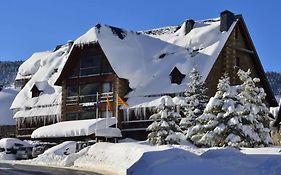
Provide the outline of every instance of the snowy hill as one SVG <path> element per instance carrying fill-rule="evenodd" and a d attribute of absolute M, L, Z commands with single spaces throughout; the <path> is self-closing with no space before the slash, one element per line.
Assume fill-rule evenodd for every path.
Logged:
<path fill-rule="evenodd" d="M 0 92 L 0 125 L 15 125 L 15 119 L 13 119 L 13 114 L 11 110 L 10 111 L 10 107 L 13 101 L 17 94 L 18 94 L 19 90 L 11 88 L 5 88 L 1 91 Z"/>
<path fill-rule="evenodd" d="M 23 62 L 24 61 L 13 61 L 15 62 L 9 61 L 0 61 L 0 85 L 4 85 L 4 87 L 7 87 L 13 84 L 17 73 L 17 71 L 19 67 Z"/>

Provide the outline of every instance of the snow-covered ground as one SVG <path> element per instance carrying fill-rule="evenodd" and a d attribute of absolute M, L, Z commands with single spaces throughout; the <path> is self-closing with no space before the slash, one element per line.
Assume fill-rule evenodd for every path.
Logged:
<path fill-rule="evenodd" d="M 261 175 L 281 175 L 281 160 L 280 147 L 258 148 L 243 148 L 240 150 L 230 147 L 226 148 L 197 148 L 192 145 L 176 145 L 154 146 L 150 145 L 146 142 L 138 142 L 126 139 L 121 143 L 111 143 L 101 142 L 85 148 L 75 154 L 75 142 L 71 141 L 65 142 L 48 150 L 43 154 L 32 160 L 12 161 L 12 163 L 19 163 L 39 165 L 76 168 L 108 174 L 153 175 L 178 174 L 215 175 L 244 175 L 248 174 Z"/>

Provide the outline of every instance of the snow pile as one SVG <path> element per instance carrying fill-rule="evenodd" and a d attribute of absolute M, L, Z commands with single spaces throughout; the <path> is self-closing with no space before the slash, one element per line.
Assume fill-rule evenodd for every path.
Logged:
<path fill-rule="evenodd" d="M 19 91 L 18 89 L 10 88 L 5 88 L 1 91 L 0 92 L 0 125 L 15 125 L 16 122 L 14 118 L 13 120 L 13 114 L 11 110 L 10 111 L 10 107 L 14 99 L 18 93 Z"/>
<path fill-rule="evenodd" d="M 28 163 L 39 165 L 50 166 L 68 166 L 72 165 L 73 161 L 79 156 L 76 155 L 75 157 L 76 147 L 76 142 L 74 141 L 66 141 L 45 151 L 44 153 L 40 155 L 36 158 L 31 160 L 27 160 Z M 82 152 L 79 154 L 78 154 L 80 157 Z"/>
<path fill-rule="evenodd" d="M 146 152 L 166 149 L 166 147 L 156 147 L 134 143 L 121 143 L 117 144 L 109 143 L 98 143 L 92 146 L 91 146 L 87 153 L 83 156 L 79 158 L 74 162 L 74 166 L 81 168 L 90 169 L 100 172 L 106 172 L 116 174 L 126 174 L 128 168 L 129 168 L 142 157 L 142 155 Z"/>
<path fill-rule="evenodd" d="M 252 150 L 246 149 L 241 152 L 237 149 L 231 148 L 225 148 L 197 149 L 198 154 L 194 154 L 196 148 L 186 147 L 179 147 L 175 148 L 175 146 L 152 146 L 135 143 L 121 143 L 117 144 L 107 143 L 98 143 L 92 146 L 91 146 L 88 152 L 74 162 L 74 166 L 85 169 L 92 170 L 96 172 L 111 174 L 150 175 L 154 175 L 177 174 L 177 175 L 189 173 L 189 174 L 204 175 L 208 174 L 213 175 L 242 175 L 249 174 L 262 175 L 266 174 L 275 175 L 279 175 L 281 166 L 281 157 L 277 148 L 268 148 L 268 150 L 264 150 L 263 148 L 256 148 L 254 154 L 248 154 Z M 272 149 L 271 153 L 265 152 Z M 274 153 L 275 155 L 270 155 Z"/>
<path fill-rule="evenodd" d="M 16 158 L 15 154 L 13 154 L 7 149 L 16 149 L 20 146 L 32 147 L 33 146 L 28 143 L 29 142 L 18 140 L 20 139 L 12 138 L 4 138 L 0 140 L 0 149 L 4 152 L 0 152 L 0 160 L 15 160 Z"/>
<path fill-rule="evenodd" d="M 116 118 L 114 117 L 110 117 L 112 118 L 101 118 L 95 119 L 81 120 L 67 121 L 61 122 L 46 126 L 41 127 L 34 130 L 31 136 L 31 138 L 44 138 L 63 137 L 68 137 L 83 136 L 87 136 L 95 133 L 96 129 L 99 129 L 106 128 L 115 124 L 116 122 Z"/>
<path fill-rule="evenodd" d="M 0 140 L 0 148 L 3 148 L 7 150 L 8 149 L 13 148 L 16 144 L 19 145 L 28 147 L 32 147 L 32 145 L 31 145 L 27 142 L 19 140 L 20 139 L 12 138 L 4 138 Z"/>

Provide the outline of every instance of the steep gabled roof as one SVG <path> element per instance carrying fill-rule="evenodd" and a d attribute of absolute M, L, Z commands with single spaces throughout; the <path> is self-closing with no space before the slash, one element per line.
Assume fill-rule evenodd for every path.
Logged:
<path fill-rule="evenodd" d="M 185 30 L 187 23 L 185 22 L 179 26 L 169 27 L 142 32 L 134 32 L 106 25 L 99 24 L 77 39 L 74 43 L 75 46 L 94 43 L 98 43 L 105 54 L 108 60 L 118 77 L 129 80 L 129 85 L 132 90 L 127 96 L 128 97 L 152 95 L 174 93 L 183 92 L 189 79 L 186 77 L 181 84 L 171 84 L 169 75 L 172 69 L 176 66 L 182 74 L 188 75 L 193 67 L 197 65 L 198 69 L 204 80 L 205 80 L 217 58 L 227 40 L 235 25 L 236 20 L 232 25 L 228 32 L 220 32 L 220 23 L 219 19 L 212 19 L 214 20 L 196 21 L 192 29 L 187 35 Z"/>

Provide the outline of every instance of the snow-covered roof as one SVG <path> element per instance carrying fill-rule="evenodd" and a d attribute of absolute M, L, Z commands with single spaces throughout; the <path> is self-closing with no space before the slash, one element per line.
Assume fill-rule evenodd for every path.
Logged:
<path fill-rule="evenodd" d="M 116 120 L 115 116 L 110 118 L 102 118 L 85 120 L 65 121 L 46 126 L 41 127 L 34 130 L 31 136 L 31 138 L 48 138 L 67 137 L 86 136 L 96 133 L 94 132 L 98 129 L 106 128 L 115 124 L 116 124 Z"/>
<path fill-rule="evenodd" d="M 161 105 L 163 100 L 165 100 L 165 105 L 168 106 L 173 106 L 177 105 L 181 106 L 186 105 L 185 98 L 183 97 L 179 97 L 177 96 L 173 98 L 169 96 L 163 96 L 161 97 L 143 97 L 142 99 L 138 98 L 139 99 L 135 98 L 130 99 L 126 102 L 129 104 L 130 108 L 143 108 L 156 107 Z"/>
<path fill-rule="evenodd" d="M 23 110 L 19 110 L 21 111 L 16 112 L 13 118 L 31 117 L 44 116 L 60 116 L 61 110 L 59 109 L 61 109 L 60 105 L 56 105 L 54 106 L 43 107 L 39 107 Z"/>
<path fill-rule="evenodd" d="M 234 27 L 236 23 L 236 20 L 227 32 L 220 32 L 220 19 L 213 19 L 215 20 L 199 21 L 195 22 L 193 29 L 187 34 L 185 32 L 186 21 L 180 26 L 168 27 L 160 29 L 150 30 L 154 32 L 135 32 L 99 24 L 77 39 L 73 44 L 80 45 L 98 42 L 110 63 L 113 69 L 120 78 L 124 78 L 129 80 L 129 86 L 134 90 L 127 95 L 129 97 L 183 92 L 186 87 L 186 83 L 190 80 L 187 75 L 181 85 L 171 84 L 169 74 L 176 66 L 182 74 L 188 75 L 194 66 L 196 65 L 204 81 L 205 80 Z"/>
<path fill-rule="evenodd" d="M 53 52 L 50 51 L 37 53 L 34 54 L 21 65 L 16 79 L 31 78 L 24 87 L 18 94 L 12 104 L 10 109 L 21 109 L 16 113 L 14 118 L 21 117 L 27 117 L 35 115 L 40 113 L 44 116 L 49 114 L 53 115 L 53 111 L 58 111 L 60 115 L 60 111 L 54 109 L 54 105 L 60 104 L 61 98 L 61 86 L 55 86 L 54 84 L 58 77 L 66 61 L 70 45 L 66 44 L 57 50 Z M 32 94 L 31 90 L 35 84 L 39 90 L 43 90 L 38 97 L 32 98 Z M 31 108 L 40 108 L 44 111 L 40 112 L 36 109 L 27 111 L 25 110 Z"/>
<path fill-rule="evenodd" d="M 18 89 L 10 88 L 6 88 L 1 91 L 0 92 L 0 125 L 15 125 L 16 122 L 14 118 L 13 120 L 13 114 L 11 110 L 10 111 L 10 107 L 14 99 L 18 93 L 19 91 Z"/>

